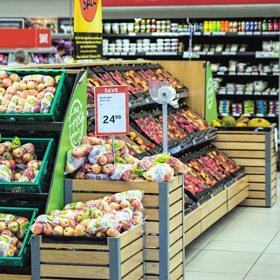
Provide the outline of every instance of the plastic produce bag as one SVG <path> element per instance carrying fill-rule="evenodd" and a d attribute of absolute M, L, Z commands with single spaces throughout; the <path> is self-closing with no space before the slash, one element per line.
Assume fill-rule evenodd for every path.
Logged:
<path fill-rule="evenodd" d="M 80 168 L 85 162 L 86 150 L 90 147 L 86 146 L 79 146 L 78 148 L 72 149 L 67 152 L 66 165 L 66 169 L 64 175 L 66 175 L 74 172 Z"/>
<path fill-rule="evenodd" d="M 7 235 L 3 235 L 1 236 L 0 237 L 0 257 L 6 257 L 10 255 L 8 255 L 9 253 L 9 249 L 12 239 L 13 238 Z"/>
<path fill-rule="evenodd" d="M 20 96 L 13 96 L 11 100 L 7 109 L 6 113 L 11 113 L 15 111 L 16 107 L 18 104 L 20 98 L 18 97 Z"/>
<path fill-rule="evenodd" d="M 11 182 L 11 170 L 5 165 L 1 164 L 0 167 L 0 181 L 5 182 Z"/>
<path fill-rule="evenodd" d="M 126 200 L 132 201 L 132 200 L 136 199 L 140 201 L 142 201 L 144 194 L 144 192 L 139 190 L 130 190 L 121 193 L 117 193 L 111 196 L 112 201 L 120 202 L 125 199 Z"/>
<path fill-rule="evenodd" d="M 118 163 L 114 165 L 115 169 L 113 173 L 110 177 L 110 180 L 117 180 L 128 181 L 130 180 L 130 176 L 133 170 L 132 166 L 128 164 L 124 164 Z"/>
<path fill-rule="evenodd" d="M 83 210 L 84 208 L 84 203 L 82 202 L 76 202 L 68 204 L 67 203 L 64 207 L 64 210 Z"/>
<path fill-rule="evenodd" d="M 157 164 L 152 167 L 146 172 L 145 171 L 144 176 L 147 181 L 160 182 L 166 182 L 171 181 L 174 177 L 174 172 L 171 167 L 167 164 L 165 163 L 161 163 L 163 164 Z"/>
<path fill-rule="evenodd" d="M 102 166 L 108 163 L 108 159 L 106 156 L 106 154 L 111 154 L 111 151 L 109 147 L 105 145 L 97 145 L 95 146 L 94 146 L 90 153 L 88 157 L 88 159 L 91 164 L 95 164 L 96 163 Z"/>
<path fill-rule="evenodd" d="M 113 237 L 117 236 L 121 233 L 119 231 L 121 227 L 121 225 L 115 215 L 111 214 L 107 214 L 103 216 L 96 219 L 91 219 L 88 226 L 87 227 L 87 233 L 90 235 L 95 235 L 98 231 L 105 232 L 106 232 L 107 235 Z M 111 229 L 110 232 L 109 231 L 108 233 L 109 229 Z"/>
<path fill-rule="evenodd" d="M 175 173 L 179 174 L 183 174 L 187 172 L 188 170 L 188 169 L 187 165 L 186 165 L 179 160 L 172 156 L 170 156 L 166 161 L 165 163 L 171 166 L 175 171 Z"/>

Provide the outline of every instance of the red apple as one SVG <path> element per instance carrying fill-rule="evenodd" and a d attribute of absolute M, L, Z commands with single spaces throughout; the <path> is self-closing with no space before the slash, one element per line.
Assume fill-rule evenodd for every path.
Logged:
<path fill-rule="evenodd" d="M 1 233 L 1 235 L 6 235 L 12 237 L 13 237 L 13 233 L 9 230 L 5 229 L 7 230 L 3 230 Z"/>
<path fill-rule="evenodd" d="M 7 78 L 6 78 L 2 80 L 2 87 L 7 89 L 8 87 L 12 86 L 12 82 L 11 79 Z"/>
<path fill-rule="evenodd" d="M 27 222 L 29 222 L 29 220 L 25 217 L 20 217 L 16 219 L 16 221 L 19 225 L 20 226 Z"/>
<path fill-rule="evenodd" d="M 8 75 L 6 71 L 0 71 L 0 80 L 4 79 L 8 77 Z"/>
<path fill-rule="evenodd" d="M 116 203 L 118 202 L 113 202 L 109 205 L 113 206 L 116 211 L 120 210 L 120 204 Z"/>
<path fill-rule="evenodd" d="M 85 236 L 86 234 L 86 226 L 82 224 L 78 224 L 76 227 L 76 234 L 79 236 Z"/>
<path fill-rule="evenodd" d="M 5 257 L 13 257 L 14 255 L 14 251 L 9 249 L 9 251 L 8 249 L 5 255 Z"/>
<path fill-rule="evenodd" d="M 31 227 L 31 229 L 32 233 L 37 235 L 41 234 L 43 229 L 43 225 L 40 223 L 34 223 Z"/>
<path fill-rule="evenodd" d="M 132 210 L 141 209 L 143 208 L 142 202 L 141 204 L 141 201 L 137 200 L 133 200 L 131 203 L 131 207 L 134 209 Z"/>
<path fill-rule="evenodd" d="M 21 158 L 23 155 L 24 151 L 22 147 L 17 147 L 19 148 L 15 148 L 13 151 L 13 154 L 15 158 Z"/>
<path fill-rule="evenodd" d="M 132 218 L 132 219 L 136 225 L 137 225 L 141 223 L 141 219 L 139 215 L 138 214 L 134 214 Z"/>
<path fill-rule="evenodd" d="M 0 224 L 0 233 L 6 229 L 7 227 L 6 223 L 3 221 L 1 221 Z"/>
<path fill-rule="evenodd" d="M 66 227 L 64 230 L 64 235 L 67 236 L 73 236 L 75 231 L 72 227 Z"/>
<path fill-rule="evenodd" d="M 68 227 L 69 227 L 69 219 L 63 218 L 60 219 L 60 224 L 64 229 Z"/>
<path fill-rule="evenodd" d="M 130 202 L 127 200 L 122 200 L 120 204 L 121 209 L 123 209 L 127 207 L 130 207 Z"/>
<path fill-rule="evenodd" d="M 96 233 L 96 237 L 105 237 L 106 236 L 104 232 L 99 231 Z"/>
<path fill-rule="evenodd" d="M 15 246 L 17 246 L 19 241 L 17 237 L 13 237 L 11 241 L 11 245 L 12 244 Z"/>
<path fill-rule="evenodd" d="M 11 222 L 8 226 L 8 230 L 9 230 L 13 233 L 17 233 L 19 230 L 19 224 L 16 222 Z"/>
<path fill-rule="evenodd" d="M 32 155 L 29 153 L 25 153 L 24 155 L 23 153 L 22 160 L 24 164 L 26 164 L 32 160 L 33 160 L 33 155 Z"/>
<path fill-rule="evenodd" d="M 52 234 L 53 230 L 53 227 L 51 225 L 47 224 L 43 226 L 43 233 L 44 235 L 48 235 Z"/>
<path fill-rule="evenodd" d="M 110 237 L 115 237 L 119 235 L 120 234 L 117 228 L 113 227 L 110 227 L 108 230 L 107 228 L 106 235 Z"/>
<path fill-rule="evenodd" d="M 55 227 L 54 227 L 53 231 L 53 235 L 58 236 L 62 236 L 64 234 L 64 230 L 61 226 L 57 226 Z"/>
<path fill-rule="evenodd" d="M 12 74 L 8 77 L 14 82 L 19 82 L 20 80 L 20 78 L 17 74 L 13 73 L 15 74 Z"/>

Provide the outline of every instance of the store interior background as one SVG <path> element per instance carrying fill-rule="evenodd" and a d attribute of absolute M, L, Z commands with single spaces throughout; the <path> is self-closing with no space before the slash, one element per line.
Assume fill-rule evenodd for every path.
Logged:
<path fill-rule="evenodd" d="M 279 221 L 280 207 L 280 196 L 277 194 L 277 203 L 271 208 L 262 208 L 238 207 L 229 213 L 216 223 L 198 238 L 186 247 L 186 279 L 195 280 L 242 280 L 273 280 L 280 279 L 280 225 Z M 240 18 L 244 19 L 261 17 L 274 18 L 280 16 L 280 6 L 279 1 L 270 1 L 272 4 L 228 5 L 220 5 L 174 6 L 146 7 L 142 6 L 126 7 L 111 7 L 110 1 L 103 0 L 103 19 L 111 21 L 124 19 L 131 20 L 137 17 L 161 19 L 178 19 L 194 18 L 203 20 L 203 18 L 221 19 Z M 37 0 L 35 7 L 34 0 L 24 0 L 24 6 L 22 0 L 7 1 L 1 0 L 1 13 L 7 17 L 73 17 L 74 12 L 73 1 L 65 0 L 51 0 L 47 1 Z M 278 174 L 277 192 L 279 195 L 279 172 Z M 128 1 L 134 5 L 138 2 Z M 280 120 L 279 115 L 277 120 L 279 126 Z M 184 44 L 188 45 L 188 38 Z M 279 83 L 280 88 L 280 77 L 278 77 Z"/>

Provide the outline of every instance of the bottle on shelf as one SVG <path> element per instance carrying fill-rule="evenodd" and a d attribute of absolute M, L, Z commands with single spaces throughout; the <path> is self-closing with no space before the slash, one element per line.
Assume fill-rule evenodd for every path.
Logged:
<path fill-rule="evenodd" d="M 217 21 L 217 28 L 216 26 L 217 32 L 221 32 L 221 21 Z"/>
<path fill-rule="evenodd" d="M 262 31 L 267 31 L 268 29 L 268 25 L 266 20 L 263 20 L 262 25 Z"/>
<path fill-rule="evenodd" d="M 204 21 L 203 30 L 203 32 L 209 32 L 209 22 L 208 21 Z"/>
<path fill-rule="evenodd" d="M 213 22 L 211 21 L 209 21 L 208 26 L 208 32 L 213 32 Z"/>
<path fill-rule="evenodd" d="M 272 29 L 275 31 L 279 31 L 279 20 L 277 19 L 275 19 L 273 25 L 274 28 Z"/>
<path fill-rule="evenodd" d="M 227 34 L 229 31 L 229 21 L 225 21 L 225 25 L 224 29 Z"/>
<path fill-rule="evenodd" d="M 273 31 L 274 29 L 274 25 L 271 19 L 268 21 L 268 31 Z"/>

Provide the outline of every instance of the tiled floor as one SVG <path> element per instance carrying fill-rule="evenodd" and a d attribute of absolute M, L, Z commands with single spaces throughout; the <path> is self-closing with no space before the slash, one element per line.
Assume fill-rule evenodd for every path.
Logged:
<path fill-rule="evenodd" d="M 197 239 L 186 247 L 186 255 L 185 278 L 189 280 L 273 280 L 280 279 L 280 195 L 278 195 L 276 203 L 272 208 L 256 208 L 238 207 L 229 213 L 211 227 Z M 279 194 L 280 182 L 280 174 L 278 174 L 278 194 Z"/>

